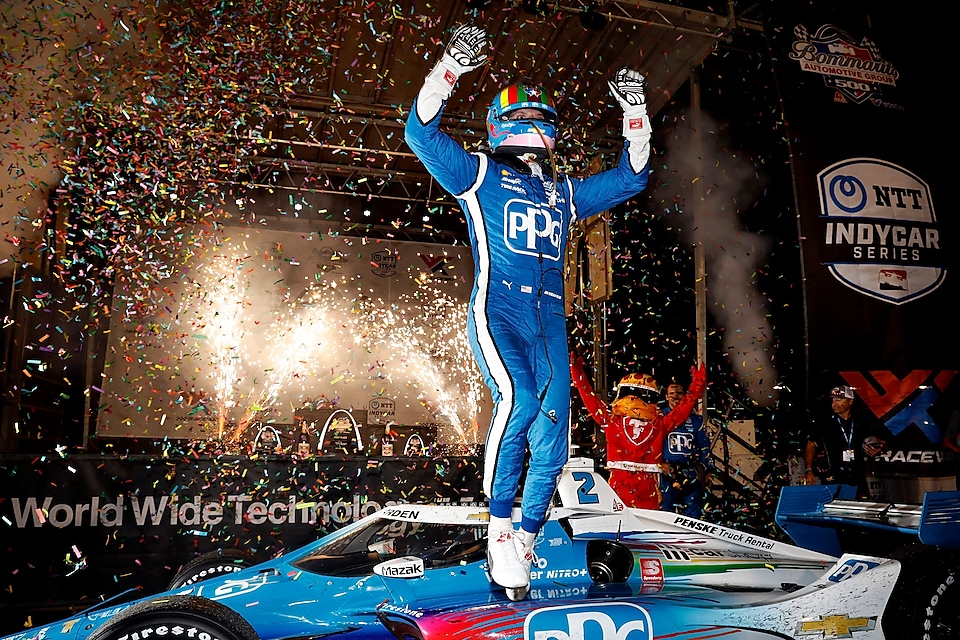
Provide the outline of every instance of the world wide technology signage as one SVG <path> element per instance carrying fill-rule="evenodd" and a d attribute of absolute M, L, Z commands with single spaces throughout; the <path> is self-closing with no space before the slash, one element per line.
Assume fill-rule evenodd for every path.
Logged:
<path fill-rule="evenodd" d="M 5 488 L 0 510 L 3 552 L 0 556 L 0 572 L 7 577 L 0 595 L 0 617 L 7 617 L 42 602 L 56 601 L 78 606 L 137 586 L 153 592 L 163 590 L 181 566 L 198 555 L 221 548 L 244 549 L 261 561 L 302 545 L 387 506 L 409 502 L 475 504 L 481 501 L 479 458 L 414 458 L 318 457 L 300 461 L 288 456 L 246 458 L 182 456 L 176 459 L 144 456 L 52 456 L 0 456 L 0 484 Z"/>

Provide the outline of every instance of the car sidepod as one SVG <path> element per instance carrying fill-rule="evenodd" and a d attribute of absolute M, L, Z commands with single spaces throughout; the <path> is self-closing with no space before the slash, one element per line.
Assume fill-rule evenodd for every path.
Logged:
<path fill-rule="evenodd" d="M 864 640 L 883 640 L 882 616 L 902 566 L 897 561 L 845 555 L 816 582 L 793 592 L 778 590 L 743 594 L 700 587 L 668 587 L 656 593 L 642 593 L 627 585 L 597 585 L 580 598 L 546 598 L 455 607 L 448 604 L 434 607 L 427 603 L 403 611 L 391 608 L 380 609 L 386 625 L 407 630 L 408 636 L 430 640 L 457 637 L 494 640 L 532 640 L 536 638 L 572 638 L 650 640 L 669 636 L 696 637 L 737 632 L 733 637 L 746 639 L 798 637 L 827 638 L 855 637 Z"/>

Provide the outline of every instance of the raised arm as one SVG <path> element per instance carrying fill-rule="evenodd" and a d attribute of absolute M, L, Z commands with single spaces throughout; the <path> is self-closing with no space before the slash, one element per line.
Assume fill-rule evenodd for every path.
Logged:
<path fill-rule="evenodd" d="M 427 76 L 408 116 L 405 129 L 405 141 L 435 179 L 448 191 L 454 195 L 459 195 L 471 186 L 476 179 L 480 161 L 477 157 L 466 152 L 461 145 L 439 129 L 439 120 L 445 104 L 462 74 L 477 68 L 486 60 L 487 35 L 480 27 L 465 25 L 457 29 L 451 38 L 441 58 Z"/>

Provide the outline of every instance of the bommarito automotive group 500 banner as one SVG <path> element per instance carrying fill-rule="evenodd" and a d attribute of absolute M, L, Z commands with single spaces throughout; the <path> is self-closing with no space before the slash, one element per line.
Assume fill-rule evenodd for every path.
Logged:
<path fill-rule="evenodd" d="M 482 501 L 478 458 L 425 458 L 315 457 L 299 461 L 289 456 L 250 458 L 185 455 L 167 458 L 147 456 L 100 456 L 94 454 L 73 456 L 0 456 L 0 541 L 0 575 L 5 576 L 0 591 L 0 616 L 7 618 L 39 605 L 81 607 L 137 586 L 149 593 L 163 590 L 182 565 L 200 554 L 222 548 L 244 549 L 260 560 L 300 546 L 389 505 L 410 502 L 473 504 Z"/>
<path fill-rule="evenodd" d="M 917 55 L 898 33 L 903 26 L 867 3 L 830 3 L 817 1 L 791 9 L 778 29 L 771 29 L 776 73 L 782 92 L 794 179 L 803 265 L 810 407 L 829 408 L 824 397 L 835 384 L 848 384 L 888 430 L 891 444 L 902 449 L 939 449 L 948 425 L 959 409 L 956 374 L 960 364 L 960 338 L 950 312 L 960 292 L 956 271 L 952 271 L 960 242 L 942 154 L 933 152 L 929 102 L 943 99 L 921 81 L 928 76 L 925 66 L 938 63 Z"/>

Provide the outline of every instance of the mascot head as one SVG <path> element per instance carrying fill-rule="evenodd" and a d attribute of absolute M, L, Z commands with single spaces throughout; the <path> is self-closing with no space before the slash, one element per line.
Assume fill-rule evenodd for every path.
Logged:
<path fill-rule="evenodd" d="M 651 375 L 634 373 L 623 377 L 616 387 L 616 397 L 611 406 L 611 410 L 614 415 L 623 416 L 649 421 L 653 421 L 659 414 L 658 402 L 660 398 L 659 388 L 655 379 Z"/>

